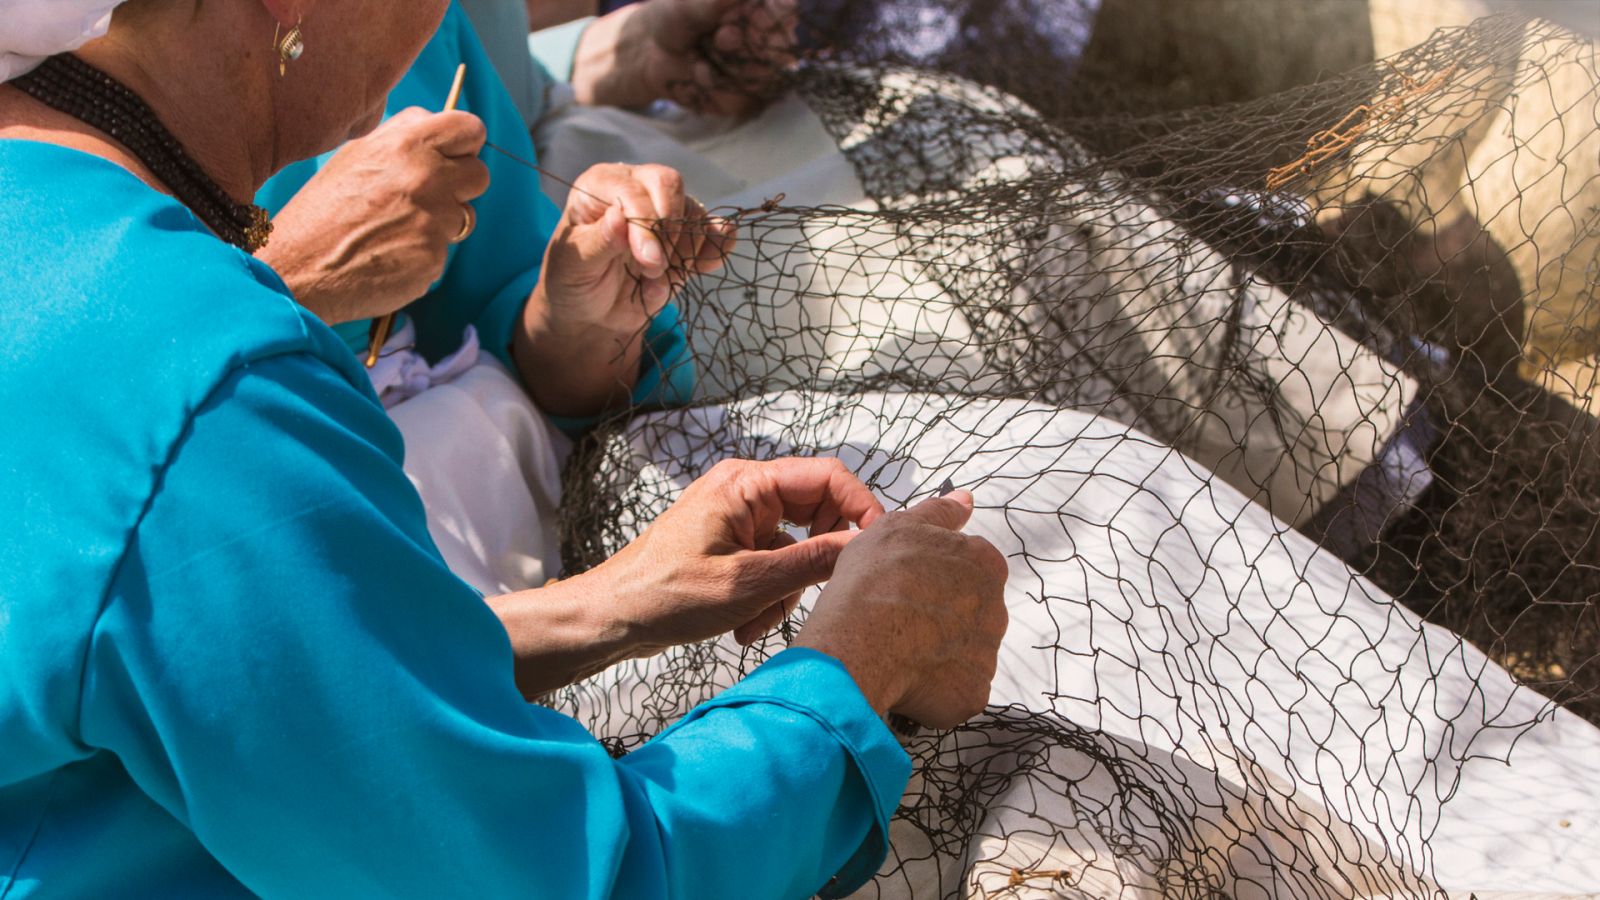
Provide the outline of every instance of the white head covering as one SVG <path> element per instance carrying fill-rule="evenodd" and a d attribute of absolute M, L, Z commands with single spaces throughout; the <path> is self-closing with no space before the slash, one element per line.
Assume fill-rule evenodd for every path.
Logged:
<path fill-rule="evenodd" d="M 124 0 L 0 0 L 0 83 L 29 72 L 46 57 L 78 48 L 85 43 L 106 33 L 112 10 Z"/>

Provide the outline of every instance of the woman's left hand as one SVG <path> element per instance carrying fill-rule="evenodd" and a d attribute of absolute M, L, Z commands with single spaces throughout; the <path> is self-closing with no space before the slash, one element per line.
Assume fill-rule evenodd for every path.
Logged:
<path fill-rule="evenodd" d="M 625 399 L 638 376 L 640 340 L 649 320 L 695 275 L 718 269 L 734 244 L 734 224 L 708 215 L 702 205 L 684 193 L 681 176 L 669 167 L 609 164 L 592 167 L 575 182 L 564 214 L 547 249 L 541 279 L 527 305 L 516 354 L 530 392 L 548 413 L 573 416 L 592 415 Z"/>
<path fill-rule="evenodd" d="M 860 531 L 885 512 L 879 500 L 840 460 L 831 458 L 789 458 L 766 462 L 726 460 L 689 486 L 679 500 L 624 549 L 593 572 L 607 584 L 614 607 L 636 632 L 639 655 L 732 632 L 740 644 L 749 644 L 779 625 L 798 603 L 804 590 L 829 579 L 841 551 Z M 809 538 L 800 542 L 779 527 L 784 521 L 809 528 Z"/>
<path fill-rule="evenodd" d="M 541 288 L 552 326 L 569 332 L 593 327 L 622 334 L 642 328 L 693 275 L 716 270 L 732 247 L 734 232 L 731 222 L 708 215 L 699 202 L 685 193 L 681 176 L 673 169 L 656 165 L 635 166 L 608 164 L 591 167 L 574 183 L 564 215 L 547 250 Z"/>
<path fill-rule="evenodd" d="M 667 648 L 732 633 L 741 644 L 750 644 L 779 625 L 798 603 L 804 590 L 830 578 L 841 552 L 860 531 L 885 513 L 871 491 L 836 458 L 790 458 L 766 462 L 726 460 L 689 486 L 678 501 L 623 550 L 593 570 L 540 589 L 488 599 L 509 634 L 516 655 L 516 678 L 525 696 L 534 699 L 624 659 L 649 656 Z M 809 527 L 809 538 L 799 542 L 779 527 L 785 522 Z"/>

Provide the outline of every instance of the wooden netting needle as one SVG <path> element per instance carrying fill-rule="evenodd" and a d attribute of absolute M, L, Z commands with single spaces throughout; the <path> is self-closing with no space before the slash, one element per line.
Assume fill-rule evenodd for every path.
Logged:
<path fill-rule="evenodd" d="M 366 367 L 371 368 L 375 366 L 380 356 L 381 350 L 392 332 L 395 313 L 388 313 L 374 320 L 369 331 L 369 350 L 365 360 Z M 457 67 L 454 79 L 443 108 L 446 112 L 455 110 L 458 104 L 467 66 L 463 63 Z"/>

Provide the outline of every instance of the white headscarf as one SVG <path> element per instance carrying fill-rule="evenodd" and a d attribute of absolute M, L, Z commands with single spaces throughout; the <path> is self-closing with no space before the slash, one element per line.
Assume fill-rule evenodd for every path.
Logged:
<path fill-rule="evenodd" d="M 46 57 L 78 48 L 85 43 L 106 33 L 112 10 L 124 0 L 0 0 L 0 83 L 29 72 Z"/>

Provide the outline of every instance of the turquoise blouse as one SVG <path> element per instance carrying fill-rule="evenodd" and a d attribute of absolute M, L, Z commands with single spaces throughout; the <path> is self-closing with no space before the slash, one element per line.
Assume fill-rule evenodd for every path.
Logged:
<path fill-rule="evenodd" d="M 476 325 L 483 347 L 510 365 L 510 342 L 525 304 L 539 278 L 545 249 L 561 214 L 543 193 L 537 171 L 488 147 L 482 155 L 492 177 L 489 191 L 474 204 L 478 217 L 478 228 L 466 241 L 451 248 L 445 272 L 427 295 L 405 308 L 417 327 L 419 351 L 434 360 L 458 348 L 466 324 Z M 460 62 L 468 65 L 459 107 L 483 119 L 491 143 L 525 161 L 536 162 L 536 153 L 521 111 L 497 73 L 459 3 L 452 3 L 440 28 L 387 101 L 390 115 L 412 106 L 435 110 L 442 106 Z M 636 406 L 661 407 L 682 405 L 692 398 L 695 372 L 677 307 L 669 305 L 651 322 L 645 334 L 642 373 L 632 398 Z M 259 192 L 257 202 L 274 212 L 285 206 L 328 160 L 326 156 L 287 167 Z M 335 329 L 354 353 L 366 355 L 369 321 L 343 323 Z M 559 420 L 571 432 L 587 422 Z"/>
<path fill-rule="evenodd" d="M 428 536 L 421 502 L 401 471 L 402 444 L 346 344 L 294 302 L 271 270 L 211 237 L 185 209 L 113 164 L 68 148 L 0 140 L 0 406 L 7 420 L 0 448 L 0 504 L 12 525 L 0 530 L 0 898 L 156 896 L 379 897 L 803 897 L 831 881 L 834 894 L 859 886 L 884 858 L 887 821 L 909 777 L 909 760 L 836 660 L 808 650 L 786 651 L 634 753 L 616 761 L 573 720 L 521 700 L 506 632 L 477 594 L 448 571 Z"/>

